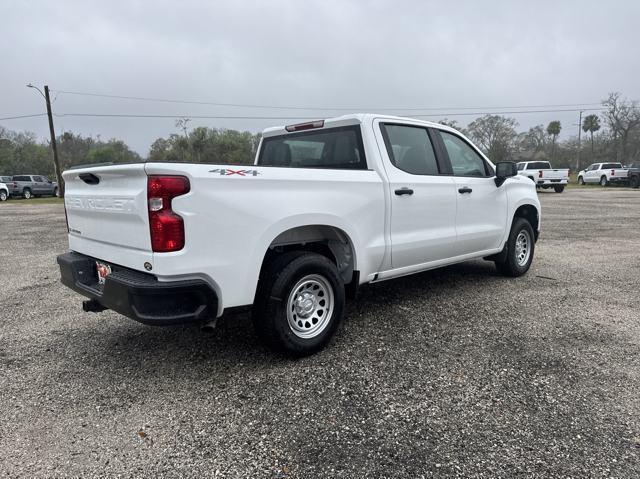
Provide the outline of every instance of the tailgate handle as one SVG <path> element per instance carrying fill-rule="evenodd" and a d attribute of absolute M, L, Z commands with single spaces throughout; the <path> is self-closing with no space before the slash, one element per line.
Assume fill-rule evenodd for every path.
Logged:
<path fill-rule="evenodd" d="M 91 185 L 95 185 L 99 184 L 100 180 L 101 179 L 97 176 L 93 174 L 89 173 L 81 173 L 83 174 L 79 174 L 79 178 L 86 183 Z"/>

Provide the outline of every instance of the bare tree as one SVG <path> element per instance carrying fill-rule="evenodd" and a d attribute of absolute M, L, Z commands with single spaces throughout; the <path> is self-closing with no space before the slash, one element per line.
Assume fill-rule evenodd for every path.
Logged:
<path fill-rule="evenodd" d="M 601 103 L 607 108 L 604 114 L 605 120 L 611 131 L 616 145 L 616 157 L 618 162 L 622 162 L 627 159 L 629 140 L 633 133 L 640 125 L 640 109 L 637 101 L 630 101 L 622 97 L 620 93 L 616 92 L 609 94 L 608 98 Z"/>

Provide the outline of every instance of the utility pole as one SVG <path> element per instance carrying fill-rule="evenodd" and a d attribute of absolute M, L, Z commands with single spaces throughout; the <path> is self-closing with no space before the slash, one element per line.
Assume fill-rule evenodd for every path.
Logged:
<path fill-rule="evenodd" d="M 28 84 L 27 87 L 36 89 L 45 99 L 47 111 L 51 142 L 51 147 L 53 152 L 54 170 L 58 186 L 59 197 L 63 198 L 65 190 L 64 180 L 63 180 L 59 163 L 53 119 L 49 89 L 48 85 L 44 85 L 44 93 L 38 88 L 31 84 Z"/>
<path fill-rule="evenodd" d="M 581 109 L 579 113 L 578 134 L 578 145 L 576 159 L 576 171 L 575 169 L 576 175 L 580 170 L 580 157 L 581 141 L 582 119 L 582 115 L 583 111 Z"/>

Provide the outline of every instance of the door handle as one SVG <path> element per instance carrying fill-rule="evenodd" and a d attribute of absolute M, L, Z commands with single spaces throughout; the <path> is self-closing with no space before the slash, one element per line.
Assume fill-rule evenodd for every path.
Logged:
<path fill-rule="evenodd" d="M 468 187 L 464 186 L 466 187 L 459 188 L 458 191 L 459 193 L 463 194 L 467 193 L 471 193 L 472 191 L 472 189 Z"/>
<path fill-rule="evenodd" d="M 395 190 L 395 194 L 399 196 L 406 195 L 411 195 L 415 192 L 413 190 L 405 187 L 406 188 L 397 189 Z"/>

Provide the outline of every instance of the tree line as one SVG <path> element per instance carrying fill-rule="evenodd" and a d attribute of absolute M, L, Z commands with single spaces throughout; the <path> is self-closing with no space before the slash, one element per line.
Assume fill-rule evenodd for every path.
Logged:
<path fill-rule="evenodd" d="M 558 137 L 563 128 L 561 121 L 553 120 L 546 125 L 536 125 L 523 132 L 517 132 L 518 123 L 514 118 L 498 115 L 486 115 L 473 121 L 465 128 L 459 127 L 455 121 L 444 120 L 440 122 L 461 130 L 495 162 L 505 161 L 549 160 L 556 167 L 580 169 L 592 162 L 614 161 L 627 164 L 640 160 L 640 107 L 637 102 L 626 99 L 619 93 L 611 93 L 602 103 L 602 111 L 598 114 L 588 114 L 582 117 L 580 128 L 583 132 L 579 148 L 577 133 L 562 142 L 558 142 Z"/>
<path fill-rule="evenodd" d="M 580 148 L 580 165 L 576 165 L 578 154 L 577 134 L 558 142 L 559 136 L 564 127 L 560 121 L 554 120 L 545 125 L 537 125 L 525 131 L 517 132 L 518 122 L 513 118 L 500 115 L 486 115 L 476 119 L 463 128 L 454 121 L 444 120 L 440 122 L 460 130 L 474 141 L 494 162 L 501 161 L 549 160 L 555 167 L 580 168 L 591 162 L 616 161 L 627 164 L 640 159 L 640 107 L 637 102 L 626 99 L 619 93 L 611 93 L 602 103 L 601 113 L 584 115 L 580 127 L 584 133 Z M 157 139 L 152 143 L 147 158 L 143 158 L 122 141 L 117 139 L 106 140 L 65 132 L 57 137 L 58 150 L 62 169 L 84 164 L 137 162 L 142 161 L 201 162 L 231 164 L 249 164 L 253 162 L 261 135 L 233 130 L 203 127 L 189 128 L 189 119 L 177 119 L 175 125 L 178 132 Z M 0 126 L 0 175 L 27 173 L 53 175 L 53 167 L 51 151 L 48 142 L 38 140 L 35 134 L 28 132 L 15 132 Z"/>

